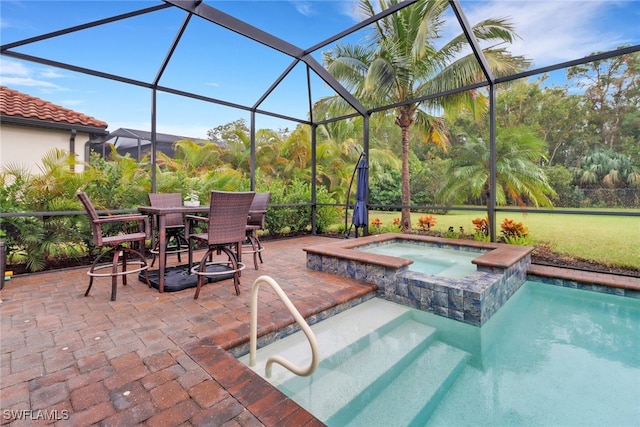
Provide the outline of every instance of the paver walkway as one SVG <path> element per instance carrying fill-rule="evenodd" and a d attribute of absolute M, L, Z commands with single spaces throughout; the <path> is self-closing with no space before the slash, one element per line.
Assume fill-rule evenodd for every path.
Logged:
<path fill-rule="evenodd" d="M 89 281 L 85 268 L 16 277 L 6 283 L 0 294 L 0 383 L 0 422 L 4 425 L 32 425 L 35 417 L 43 424 L 57 418 L 55 425 L 65 426 L 112 425 L 129 426 L 138 424 L 157 426 L 199 425 L 203 426 L 322 425 L 313 416 L 267 384 L 224 350 L 248 339 L 250 288 L 257 276 L 269 275 L 277 281 L 304 316 L 373 291 L 372 287 L 355 281 L 306 269 L 306 256 L 303 247 L 321 243 L 327 238 L 311 236 L 266 242 L 260 269 L 256 272 L 251 261 L 241 275 L 241 296 L 236 297 L 231 280 L 205 285 L 198 300 L 193 299 L 194 289 L 161 294 L 131 276 L 127 287 L 119 286 L 116 302 L 110 302 L 110 278 L 97 278 L 88 298 L 83 296 Z M 259 335 L 292 321 L 274 292 L 266 285 L 260 288 Z"/>

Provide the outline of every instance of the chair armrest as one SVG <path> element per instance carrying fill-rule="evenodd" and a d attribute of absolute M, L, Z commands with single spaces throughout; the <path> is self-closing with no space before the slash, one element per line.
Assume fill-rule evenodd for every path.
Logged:
<path fill-rule="evenodd" d="M 193 215 L 186 215 L 185 218 L 185 220 L 191 220 L 203 222 L 208 222 L 210 218 L 206 217 Z"/>
<path fill-rule="evenodd" d="M 121 222 L 132 221 L 148 221 L 148 217 L 144 215 L 138 215 L 136 214 L 128 215 L 124 215 L 102 216 L 92 222 L 99 223 Z"/>
<path fill-rule="evenodd" d="M 205 223 L 209 224 L 209 217 L 205 216 L 189 215 L 185 215 L 185 235 L 186 235 L 188 239 L 195 227 L 195 226 L 194 222 Z"/>
<path fill-rule="evenodd" d="M 264 228 L 264 224 L 266 215 L 266 210 L 251 210 L 248 215 L 247 222 L 248 226 L 256 226 L 260 228 Z"/>
<path fill-rule="evenodd" d="M 122 214 L 124 215 L 102 216 L 92 221 L 96 224 L 111 223 L 117 222 L 121 223 L 137 221 L 138 223 L 140 232 L 144 232 L 148 237 L 150 233 L 150 228 L 149 219 L 146 215 L 136 214 Z"/>

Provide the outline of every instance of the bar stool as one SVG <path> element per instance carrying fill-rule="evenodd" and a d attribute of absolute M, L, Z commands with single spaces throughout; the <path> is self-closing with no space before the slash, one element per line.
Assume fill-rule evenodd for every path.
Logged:
<path fill-rule="evenodd" d="M 205 217 L 186 215 L 188 220 L 186 234 L 190 243 L 195 240 L 207 245 L 207 250 L 197 266 L 192 266 L 193 245 L 189 244 L 189 263 L 192 273 L 198 275 L 197 286 L 194 299 L 198 298 L 201 288 L 209 277 L 225 277 L 231 275 L 234 280 L 236 295 L 240 295 L 240 272 L 245 268 L 245 264 L 241 262 L 242 243 L 246 237 L 246 228 L 249 211 L 255 192 L 235 192 L 211 191 L 209 216 Z M 202 225 L 206 225 L 207 229 L 205 233 L 191 234 L 191 221 L 197 221 Z M 211 259 L 214 254 L 218 255 L 225 254 L 226 260 Z"/>
<path fill-rule="evenodd" d="M 179 213 L 166 214 L 166 232 L 167 234 L 165 256 L 165 266 L 167 254 L 177 254 L 178 262 L 181 262 L 181 254 L 188 251 L 189 244 L 185 235 L 185 225 L 183 215 Z M 150 193 L 148 196 L 151 207 L 178 207 L 182 206 L 182 195 L 179 193 Z M 153 255 L 151 266 L 153 267 L 157 256 L 159 252 L 159 242 L 156 242 L 153 249 L 150 251 Z M 157 224 L 152 228 L 157 229 Z"/>
<path fill-rule="evenodd" d="M 258 257 L 263 264 L 262 253 L 264 249 L 260 242 L 258 234 L 258 230 L 264 230 L 265 226 L 265 221 L 268 204 L 271 196 L 270 192 L 264 193 L 256 193 L 252 203 L 247 221 L 246 232 L 246 241 L 243 247 L 242 254 L 253 254 L 254 266 L 257 271 L 258 269 Z"/>
<path fill-rule="evenodd" d="M 85 293 L 87 297 L 92 287 L 94 277 L 112 277 L 112 284 L 111 301 L 115 301 L 117 292 L 117 277 L 122 276 L 123 285 L 127 285 L 126 275 L 143 271 L 147 285 L 151 287 L 147 271 L 149 267 L 144 253 L 145 241 L 149 236 L 149 222 L 147 216 L 138 214 L 131 214 L 99 216 L 87 194 L 79 191 L 77 195 L 84 206 L 89 216 L 91 225 L 94 245 L 99 248 L 109 248 L 110 250 L 102 252 L 95 260 L 87 273 L 90 277 L 89 285 Z M 119 231 L 109 235 L 103 232 L 102 224 L 111 224 L 113 223 L 120 224 Z M 112 264 L 99 265 L 100 261 L 113 251 Z M 127 223 L 136 223 L 138 230 L 134 232 L 126 232 Z M 127 245 L 138 244 L 138 251 Z M 109 273 L 100 273 L 100 270 L 111 269 Z M 126 269 L 131 265 L 139 266 L 133 269 Z M 128 256 L 132 257 L 135 261 L 128 260 Z"/>

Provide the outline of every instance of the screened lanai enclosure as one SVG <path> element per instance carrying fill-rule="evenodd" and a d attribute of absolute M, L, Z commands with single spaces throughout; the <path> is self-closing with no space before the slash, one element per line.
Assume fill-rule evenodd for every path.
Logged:
<path fill-rule="evenodd" d="M 154 134 L 148 131 L 143 131 L 134 129 L 120 128 L 111 132 L 101 141 L 88 144 L 87 149 L 98 153 L 105 158 L 109 156 L 110 150 L 114 149 L 121 155 L 126 155 L 128 154 L 139 162 L 142 161 L 143 156 L 151 154 L 152 139 L 153 140 L 156 151 L 160 151 L 170 157 L 175 157 L 175 141 L 190 140 L 202 144 L 208 143 L 210 141 L 197 138 L 177 135 L 171 135 L 158 132 Z"/>
<path fill-rule="evenodd" d="M 398 228 L 412 229 L 409 212 L 475 212 L 488 220 L 488 238 L 495 241 L 504 217 L 544 218 L 551 226 L 560 215 L 578 215 L 574 233 L 600 239 L 611 219 L 626 221 L 630 230 L 640 226 L 640 82 L 640 1 L 413 0 L 293 1 L 59 1 L 2 2 L 2 84 L 77 110 L 110 123 L 108 130 L 131 128 L 150 132 L 150 165 L 158 165 L 158 134 L 189 135 L 229 147 L 244 148 L 243 156 L 219 156 L 226 169 L 241 171 L 250 189 L 281 182 L 303 181 L 310 185 L 309 208 L 311 231 L 316 231 L 316 210 L 328 203 L 352 210 L 354 200 L 346 200 L 349 179 L 361 153 L 368 162 L 369 188 L 366 204 L 369 210 L 398 212 Z M 149 167 L 150 191 L 159 191 L 160 167 Z M 640 265 L 640 249 L 620 236 L 620 251 L 635 251 Z M 552 227 L 549 235 L 541 237 L 555 245 Z M 459 223 L 460 228 L 473 229 L 472 223 Z M 321 192 L 330 199 L 317 199 Z"/>

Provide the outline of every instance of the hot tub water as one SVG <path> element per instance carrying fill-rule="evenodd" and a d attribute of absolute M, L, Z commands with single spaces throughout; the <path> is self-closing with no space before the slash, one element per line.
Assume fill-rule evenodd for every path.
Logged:
<path fill-rule="evenodd" d="M 436 275 L 443 277 L 456 278 L 461 278 L 469 275 L 473 273 L 477 270 L 476 265 L 471 262 L 474 258 L 480 255 L 479 253 L 459 250 L 404 243 L 392 243 L 384 245 L 358 249 L 364 252 L 387 255 L 397 257 L 407 258 L 415 261 L 409 266 L 409 270 L 427 274 Z"/>

